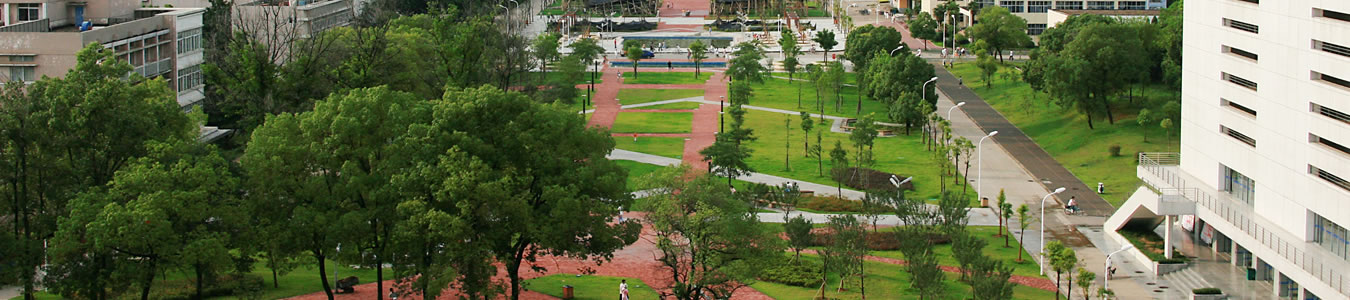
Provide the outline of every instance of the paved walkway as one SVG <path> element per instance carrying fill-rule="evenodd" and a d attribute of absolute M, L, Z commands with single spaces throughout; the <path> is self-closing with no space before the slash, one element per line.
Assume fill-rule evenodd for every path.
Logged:
<path fill-rule="evenodd" d="M 1031 139 L 967 87 L 959 84 L 955 76 L 939 65 L 935 65 L 938 77 L 937 88 L 955 102 L 966 102 L 962 109 L 984 132 L 999 131 L 999 134 L 992 138 L 1014 156 L 1018 163 L 1037 179 L 1049 191 L 1063 186 L 1068 190 L 1056 197 L 1064 202 L 1070 197 L 1077 197 L 1079 205 L 1087 215 L 1109 217 L 1116 209 L 1095 193 L 1094 189 L 1089 187 L 1082 182 Z"/>
<path fill-rule="evenodd" d="M 704 157 L 699 152 L 703 149 L 710 146 L 715 142 L 716 134 L 719 130 L 719 115 L 722 109 L 721 104 L 709 100 L 727 96 L 727 88 L 724 82 L 724 74 L 719 72 L 712 75 L 703 86 L 705 93 L 703 97 L 704 103 L 694 111 L 690 138 L 685 142 L 683 154 L 684 162 L 696 169 L 706 171 L 708 170 L 708 164 L 704 161 Z"/>
<path fill-rule="evenodd" d="M 802 190 L 812 191 L 818 195 L 833 196 L 840 195 L 839 190 L 835 186 L 831 186 L 795 180 L 777 176 L 759 173 L 752 173 L 748 175 L 735 178 L 747 182 L 761 183 L 775 186 L 790 182 L 797 183 Z M 674 166 L 683 163 L 688 164 L 688 159 L 683 160 L 655 155 L 642 153 L 619 149 L 615 149 L 607 158 L 614 160 L 628 160 L 643 163 L 667 166 Z M 848 189 L 842 189 L 842 197 L 852 199 L 860 199 L 864 196 L 864 192 Z"/>

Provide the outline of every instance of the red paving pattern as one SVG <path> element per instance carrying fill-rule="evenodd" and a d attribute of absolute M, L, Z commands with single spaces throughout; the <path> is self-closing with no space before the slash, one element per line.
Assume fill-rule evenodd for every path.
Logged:
<path fill-rule="evenodd" d="M 708 15 L 711 9 L 711 1 L 707 0 L 665 0 L 658 14 L 662 17 L 682 17 L 684 11 L 690 11 L 690 17 L 704 17 Z"/>
<path fill-rule="evenodd" d="M 703 30 L 703 25 L 699 24 L 669 24 L 665 22 L 659 22 L 655 31 L 682 32 L 698 32 Z M 678 14 L 680 10 L 673 10 Z M 664 14 L 661 16 L 666 17 Z"/>
<path fill-rule="evenodd" d="M 1058 289 L 1053 282 L 1045 278 L 1039 278 L 1016 275 L 1012 275 L 1009 279 L 1009 282 L 1025 286 L 1054 292 Z M 906 265 L 907 263 L 903 260 L 891 258 L 872 256 L 864 256 L 866 260 L 871 261 L 897 265 Z M 944 272 L 955 273 L 961 272 L 960 267 L 948 266 L 939 266 Z M 818 254 L 815 250 L 806 249 L 801 253 Z"/>
<path fill-rule="evenodd" d="M 691 112 L 695 111 L 692 109 L 623 109 L 619 112 L 628 112 L 659 113 L 670 113 Z"/>
<path fill-rule="evenodd" d="M 719 114 L 721 106 L 704 104 L 694 111 L 691 133 L 690 139 L 685 142 L 683 161 L 695 169 L 707 171 L 708 167 L 699 151 L 713 144 L 716 133 L 719 129 Z M 703 87 L 705 91 L 704 99 L 708 101 L 719 101 L 719 97 L 727 96 L 727 88 L 723 73 L 714 73 Z"/>
<path fill-rule="evenodd" d="M 614 137 L 633 137 L 635 134 L 639 137 L 688 137 L 691 135 L 687 133 L 612 133 L 611 136 Z"/>

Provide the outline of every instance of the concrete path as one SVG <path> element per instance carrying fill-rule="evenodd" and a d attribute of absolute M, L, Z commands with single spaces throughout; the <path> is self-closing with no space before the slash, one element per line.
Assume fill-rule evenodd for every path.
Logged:
<path fill-rule="evenodd" d="M 816 195 L 820 195 L 831 196 L 840 195 L 839 191 L 837 187 L 795 180 L 787 178 L 759 173 L 751 173 L 750 175 L 739 177 L 735 179 L 749 182 L 760 183 L 777 186 L 790 182 L 796 183 L 803 190 L 814 191 Z M 613 160 L 628 160 L 643 163 L 667 166 L 674 166 L 688 162 L 678 159 L 618 149 L 615 149 L 607 158 Z M 864 196 L 864 192 L 848 189 L 842 189 L 842 197 L 850 199 L 860 199 Z"/>
<path fill-rule="evenodd" d="M 785 223 L 787 219 L 798 216 L 802 216 L 817 224 L 825 223 L 829 221 L 829 217 L 841 215 L 842 214 L 827 214 L 807 212 L 795 210 L 786 216 L 780 209 L 778 212 L 763 212 L 757 214 L 761 221 L 771 223 Z M 995 212 L 989 208 L 969 208 L 968 213 L 969 221 L 968 225 L 973 226 L 998 226 L 999 222 Z M 894 215 L 881 215 L 877 223 L 880 226 L 899 226 L 904 225 L 902 221 Z M 845 214 L 854 216 L 870 224 L 870 220 L 859 214 Z"/>
<path fill-rule="evenodd" d="M 21 296 L 22 287 L 18 286 L 0 286 L 0 299 L 9 299 Z"/>
<path fill-rule="evenodd" d="M 955 102 L 967 102 L 961 109 L 973 119 L 976 125 L 986 132 L 999 131 L 998 135 L 992 138 L 1009 151 L 1026 170 L 1049 191 L 1063 186 L 1068 190 L 1056 196 L 1063 204 L 1070 197 L 1077 197 L 1080 208 L 1088 215 L 1105 217 L 1113 213 L 1116 209 L 1095 193 L 1094 189 L 1089 187 L 1082 182 L 1031 139 L 967 87 L 959 84 L 955 76 L 942 67 L 935 65 L 939 79 L 936 84 L 939 90 Z"/>

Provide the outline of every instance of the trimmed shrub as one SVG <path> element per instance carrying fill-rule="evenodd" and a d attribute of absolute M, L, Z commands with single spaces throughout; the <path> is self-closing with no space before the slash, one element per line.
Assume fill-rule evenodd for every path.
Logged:
<path fill-rule="evenodd" d="M 894 233 L 886 232 L 885 233 L 869 234 L 866 236 L 867 246 L 868 250 L 881 251 L 899 250 L 900 246 L 898 237 Z"/>
<path fill-rule="evenodd" d="M 821 283 L 820 272 L 821 274 L 821 265 L 814 263 L 799 260 L 795 263 L 785 262 L 777 266 L 763 270 L 759 279 L 763 281 L 802 287 L 818 287 Z"/>
<path fill-rule="evenodd" d="M 1117 157 L 1121 156 L 1121 152 L 1122 148 L 1120 145 L 1111 145 L 1109 148 L 1109 152 L 1112 157 Z"/>
<path fill-rule="evenodd" d="M 1192 293 L 1198 295 L 1214 295 L 1223 294 L 1221 290 L 1217 288 L 1213 288 L 1211 287 L 1209 288 L 1200 288 L 1194 289 L 1193 288 Z"/>
<path fill-rule="evenodd" d="M 892 192 L 896 190 L 895 186 L 891 184 L 889 180 L 892 175 L 902 179 L 908 177 L 903 175 L 888 173 L 876 170 L 864 168 L 851 167 L 849 168 L 835 168 L 831 170 L 832 179 L 837 182 L 842 182 L 844 186 L 854 189 L 865 191 L 887 191 Z M 912 181 L 900 186 L 906 190 L 915 190 Z"/>
<path fill-rule="evenodd" d="M 836 196 L 817 196 L 802 200 L 799 204 L 798 208 L 814 211 L 830 213 L 842 212 L 849 213 L 858 213 L 862 211 L 861 202 L 840 198 Z"/>

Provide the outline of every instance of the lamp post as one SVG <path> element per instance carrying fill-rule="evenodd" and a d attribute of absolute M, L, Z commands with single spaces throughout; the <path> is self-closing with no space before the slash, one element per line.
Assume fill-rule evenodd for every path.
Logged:
<path fill-rule="evenodd" d="M 977 197 L 982 200 L 985 199 L 982 195 L 982 182 L 983 184 L 982 175 L 982 143 L 987 139 L 998 134 L 998 131 L 992 131 L 985 136 L 981 138 L 977 144 L 978 159 L 977 192 Z M 998 208 L 1001 210 L 1004 208 L 1000 207 Z"/>
<path fill-rule="evenodd" d="M 725 130 L 724 127 L 724 118 L 723 113 L 724 115 L 725 100 L 725 96 L 719 96 L 719 133 Z"/>
<path fill-rule="evenodd" d="M 1045 219 L 1044 208 L 1045 202 L 1050 196 L 1061 193 L 1065 191 L 1065 187 L 1060 187 L 1043 197 L 1041 204 L 1040 241 L 1039 253 L 1040 253 L 1041 260 L 1038 264 L 1040 268 L 1040 275 L 1045 275 L 1044 269 L 1045 263 L 1045 259 L 1044 246 L 1045 242 L 1044 227 L 1044 217 Z"/>
<path fill-rule="evenodd" d="M 1112 256 L 1120 252 L 1128 250 L 1135 247 L 1131 244 L 1126 243 L 1122 248 L 1107 255 L 1104 267 L 1103 276 L 1104 279 L 1103 284 L 1103 289 L 1109 290 L 1109 282 L 1111 275 L 1110 271 L 1111 259 Z"/>
<path fill-rule="evenodd" d="M 900 181 L 897 176 L 891 175 L 889 181 L 897 188 L 898 194 L 902 200 L 903 198 L 904 188 L 903 190 L 902 185 L 911 181 L 914 177 L 908 177 Z"/>
<path fill-rule="evenodd" d="M 966 104 L 966 102 L 959 102 L 954 106 L 950 108 L 947 114 L 947 120 L 950 121 L 951 119 L 951 115 L 954 110 Z"/>
<path fill-rule="evenodd" d="M 896 48 L 891 51 L 890 51 L 889 55 L 892 56 L 894 55 L 895 51 L 897 51 L 904 48 L 903 43 L 902 45 Z"/>
<path fill-rule="evenodd" d="M 927 84 L 935 82 L 938 78 L 939 77 L 932 77 L 932 78 L 924 83 L 921 87 L 921 100 L 922 100 L 926 102 L 926 86 Z"/>

